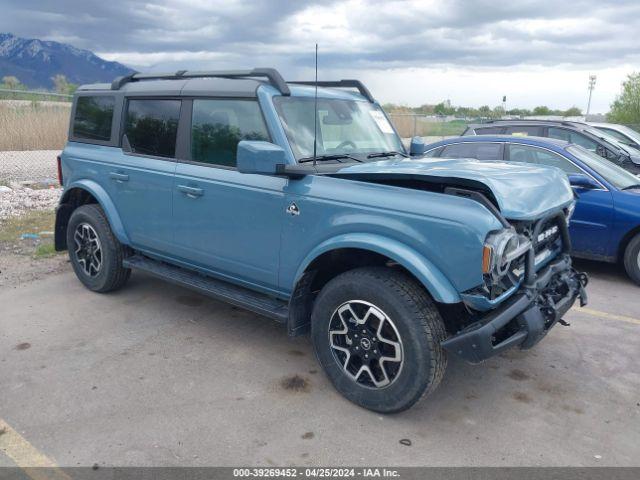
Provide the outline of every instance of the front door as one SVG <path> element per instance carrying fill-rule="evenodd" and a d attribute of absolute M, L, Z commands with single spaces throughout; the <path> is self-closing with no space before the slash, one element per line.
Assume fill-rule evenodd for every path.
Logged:
<path fill-rule="evenodd" d="M 241 140 L 270 140 L 257 100 L 244 99 L 195 99 L 184 103 L 187 109 L 191 109 L 190 161 L 178 162 L 173 193 L 173 217 L 175 248 L 178 259 L 228 279 L 268 290 L 276 290 L 279 261 L 281 229 L 285 211 L 283 190 L 287 182 L 286 178 L 264 175 L 243 174 L 236 170 L 237 143 Z"/>
<path fill-rule="evenodd" d="M 613 217 L 613 201 L 611 192 L 603 189 L 595 189 L 591 190 L 573 187 L 578 196 L 576 208 L 570 223 L 570 234 L 573 252 L 579 256 L 598 257 L 607 255 L 612 227 Z"/>

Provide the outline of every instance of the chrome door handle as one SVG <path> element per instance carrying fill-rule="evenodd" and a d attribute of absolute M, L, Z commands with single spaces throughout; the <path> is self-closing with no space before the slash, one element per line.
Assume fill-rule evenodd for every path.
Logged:
<path fill-rule="evenodd" d="M 111 179 L 121 183 L 121 182 L 125 182 L 129 180 L 129 175 L 116 172 L 111 172 L 110 171 L 109 176 Z"/>
<path fill-rule="evenodd" d="M 177 188 L 180 191 L 186 194 L 186 196 L 190 197 L 191 198 L 196 198 L 202 196 L 204 193 L 203 189 L 195 187 L 191 187 L 186 185 L 178 185 Z"/>

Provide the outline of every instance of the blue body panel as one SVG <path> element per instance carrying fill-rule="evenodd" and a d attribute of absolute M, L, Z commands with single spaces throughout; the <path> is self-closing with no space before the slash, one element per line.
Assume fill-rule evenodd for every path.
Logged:
<path fill-rule="evenodd" d="M 308 176 L 298 180 L 291 180 L 287 187 L 287 204 L 294 201 L 300 210 L 300 215 L 287 217 L 284 224 L 281 249 L 280 284 L 285 289 L 291 289 L 308 264 L 319 255 L 331 249 L 344 248 L 362 248 L 381 253 L 393 259 L 415 274 L 438 300 L 448 303 L 459 301 L 459 293 L 482 283 L 481 268 L 469 268 L 469 264 L 481 266 L 482 246 L 488 232 L 501 228 L 499 221 L 483 206 L 472 200 L 428 192 L 323 176 Z"/>
<path fill-rule="evenodd" d="M 505 136 L 501 135 L 482 135 L 447 139 L 428 145 L 425 149 L 430 150 L 442 146 L 461 142 L 468 143 L 518 143 L 550 150 L 566 158 L 600 183 L 602 188 L 593 190 L 575 189 L 578 196 L 576 208 L 571 221 L 570 232 L 574 256 L 612 262 L 617 261 L 622 253 L 623 242 L 635 233 L 640 232 L 640 189 L 620 190 L 565 148 L 569 145 L 563 141 L 546 138 Z"/>
<path fill-rule="evenodd" d="M 471 199 L 418 188 L 406 188 L 384 184 L 385 179 L 426 180 L 445 184 L 452 180 L 480 184 L 492 192 L 503 215 L 511 220 L 533 220 L 571 204 L 573 199 L 567 180 L 557 169 L 546 167 L 528 167 L 497 162 L 488 169 L 477 162 L 455 161 L 440 162 L 407 160 L 389 160 L 349 166 L 327 175 L 308 175 L 300 178 L 240 173 L 238 169 L 128 154 L 118 147 L 69 142 L 61 156 L 66 190 L 81 188 L 91 193 L 103 207 L 119 241 L 151 256 L 285 299 L 290 297 L 306 268 L 322 254 L 336 249 L 356 248 L 378 253 L 403 266 L 419 280 L 437 301 L 450 304 L 462 301 L 464 293 L 483 284 L 482 251 L 488 233 L 504 228 L 499 219 L 482 204 Z M 295 159 L 271 98 L 279 93 L 275 88 L 263 84 L 256 91 L 272 142 L 284 149 L 287 164 L 295 164 Z M 317 93 L 323 97 L 365 101 L 361 95 L 341 90 L 320 88 Z M 291 85 L 291 95 L 312 97 L 314 88 Z M 292 215 L 286 209 L 295 203 L 300 214 Z"/>
<path fill-rule="evenodd" d="M 397 178 L 411 178 L 432 177 L 446 179 L 452 178 L 478 182 L 486 186 L 493 192 L 503 216 L 512 220 L 530 220 L 544 216 L 551 212 L 570 205 L 574 200 L 567 177 L 562 171 L 553 167 L 524 165 L 505 162 L 488 162 L 466 159 L 403 159 L 372 162 L 346 167 L 338 172 L 342 175 L 358 175 L 387 176 Z"/>

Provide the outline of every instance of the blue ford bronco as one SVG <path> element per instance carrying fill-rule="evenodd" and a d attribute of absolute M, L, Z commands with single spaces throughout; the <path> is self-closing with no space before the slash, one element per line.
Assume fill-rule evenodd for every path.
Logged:
<path fill-rule="evenodd" d="M 104 84 L 82 86 L 74 96 L 68 142 L 59 158 L 59 176 L 64 189 L 56 214 L 55 249 L 68 251 L 76 276 L 90 291 L 109 292 L 124 286 L 132 270 L 143 271 L 285 323 L 290 336 L 310 333 L 318 360 L 337 390 L 350 400 L 375 412 L 401 412 L 435 389 L 443 376 L 449 354 L 475 364 L 514 346 L 527 350 L 541 340 L 579 298 L 584 305 L 587 276 L 572 269 L 567 223 L 575 203 L 566 175 L 552 167 L 446 159 L 422 159 L 417 141 L 411 158 L 382 109 L 360 81 L 286 82 L 274 68 L 245 71 L 179 72 L 163 75 L 135 74 Z"/>

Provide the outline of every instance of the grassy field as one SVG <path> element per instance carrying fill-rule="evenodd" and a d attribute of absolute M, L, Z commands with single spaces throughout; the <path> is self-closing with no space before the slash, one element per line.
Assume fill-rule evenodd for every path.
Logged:
<path fill-rule="evenodd" d="M 22 216 L 10 218 L 0 222 L 0 251 L 7 250 L 26 255 L 30 255 L 39 258 L 51 256 L 56 254 L 53 243 L 53 236 L 50 232 L 54 231 L 55 213 L 53 210 L 33 210 Z M 39 238 L 33 239 L 29 238 L 23 239 L 20 237 L 24 234 L 37 234 Z"/>
<path fill-rule="evenodd" d="M 390 114 L 390 118 L 401 137 L 405 138 L 414 136 L 414 135 L 427 137 L 432 136 L 454 136 L 461 135 L 468 124 L 462 120 L 447 121 L 436 121 L 410 116 L 396 115 Z"/>
<path fill-rule="evenodd" d="M 9 101 L 0 101 L 0 151 L 45 150 L 62 149 L 67 138 L 70 111 L 69 104 L 52 105 L 51 102 L 44 104 L 33 102 L 27 104 Z"/>

